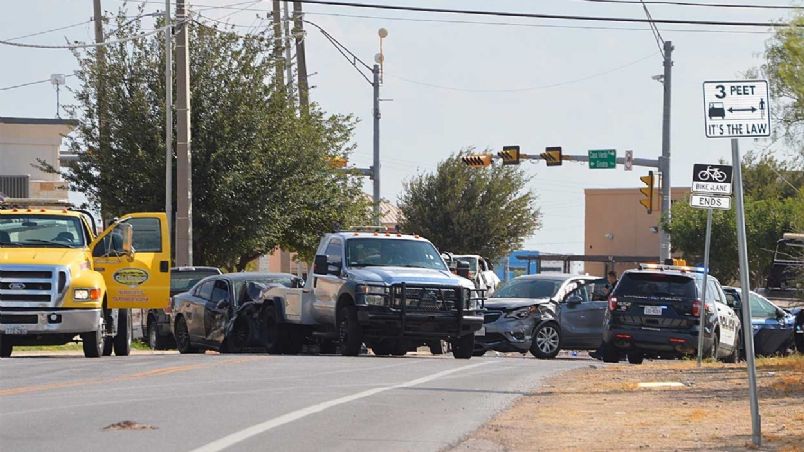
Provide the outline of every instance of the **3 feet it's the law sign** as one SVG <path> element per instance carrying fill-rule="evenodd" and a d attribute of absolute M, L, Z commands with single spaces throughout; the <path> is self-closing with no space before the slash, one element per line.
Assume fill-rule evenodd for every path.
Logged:
<path fill-rule="evenodd" d="M 706 136 L 712 138 L 761 137 L 770 136 L 770 118 L 768 82 L 764 80 L 745 80 L 741 81 L 708 81 L 703 83 L 704 97 L 704 108 Z"/>

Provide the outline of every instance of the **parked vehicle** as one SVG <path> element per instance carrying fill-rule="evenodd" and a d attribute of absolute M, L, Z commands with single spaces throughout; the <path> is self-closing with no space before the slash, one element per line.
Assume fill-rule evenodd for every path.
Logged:
<path fill-rule="evenodd" d="M 240 352 L 253 347 L 265 348 L 270 340 L 265 335 L 265 323 L 272 314 L 272 308 L 265 304 L 260 296 L 262 291 L 274 286 L 293 287 L 302 287 L 302 279 L 288 273 L 268 273 L 242 272 L 222 274 L 207 277 L 196 283 L 189 291 L 174 296 L 171 301 L 172 332 L 175 338 L 177 348 L 180 353 L 197 353 L 207 349 L 230 353 Z"/>
<path fill-rule="evenodd" d="M 770 290 L 778 290 L 787 291 L 799 289 L 804 293 L 804 233 L 785 233 L 782 238 L 778 241 L 774 254 L 772 267 L 767 279 L 766 288 Z"/>
<path fill-rule="evenodd" d="M 606 279 L 597 277 L 560 274 L 537 274 L 518 277 L 502 285 L 486 303 L 484 327 L 475 338 L 475 354 L 481 355 L 490 350 L 505 352 L 531 352 L 536 358 L 547 359 L 554 358 L 560 350 L 584 350 L 595 349 L 600 345 L 604 314 L 608 305 L 605 296 Z"/>
<path fill-rule="evenodd" d="M 155 308 L 153 309 L 142 309 L 140 314 L 140 326 L 143 336 L 152 350 L 161 350 L 175 348 L 175 342 L 171 330 L 171 315 L 163 309 Z M 216 267 L 194 266 L 196 267 L 174 267 L 170 269 L 170 297 L 188 291 L 199 281 L 207 276 L 220 275 L 221 271 Z"/>
<path fill-rule="evenodd" d="M 603 361 L 616 363 L 624 352 L 631 363 L 640 364 L 645 357 L 656 358 L 674 358 L 697 353 L 700 328 L 700 310 L 705 309 L 705 322 L 703 330 L 705 356 L 734 363 L 738 358 L 740 343 L 740 320 L 729 305 L 718 280 L 710 275 L 707 279 L 706 301 L 702 301 L 703 269 L 690 267 L 643 264 L 639 270 L 629 270 L 624 272 L 609 299 L 603 336 Z"/>
<path fill-rule="evenodd" d="M 457 274 L 457 262 L 465 262 L 468 266 L 468 278 L 475 284 L 475 288 L 485 290 L 487 298 L 493 294 L 500 282 L 499 277 L 493 272 L 493 265 L 484 258 L 479 255 L 456 255 L 449 253 L 444 253 L 442 256 L 452 272 Z"/>
<path fill-rule="evenodd" d="M 334 353 L 339 345 L 341 355 L 352 356 L 359 354 L 363 342 L 377 355 L 401 355 L 422 345 L 429 345 L 434 352 L 441 351 L 441 340 L 449 341 L 455 358 L 470 358 L 474 347 L 474 333 L 483 326 L 483 297 L 469 280 L 452 274 L 432 243 L 420 236 L 386 232 L 373 228 L 362 228 L 327 234 L 320 241 L 313 267 L 309 272 L 304 289 L 272 288 L 263 294 L 266 303 L 275 306 L 274 324 L 269 324 L 269 335 L 276 338 L 275 349 L 298 348 L 298 340 L 317 343 L 322 353 Z"/>
<path fill-rule="evenodd" d="M 801 308 L 794 310 L 788 311 L 777 306 L 769 300 L 756 292 L 751 291 L 749 297 L 752 329 L 754 337 L 754 350 L 756 356 L 768 356 L 778 354 L 787 354 L 790 349 L 796 346 L 795 343 L 797 316 L 800 312 Z M 745 321 L 742 317 L 742 304 L 743 298 L 741 288 L 727 287 L 722 287 L 727 297 L 741 321 Z M 740 347 L 741 356 L 745 356 L 744 347 Z"/>
<path fill-rule="evenodd" d="M 0 264 L 0 357 L 9 357 L 15 345 L 62 345 L 74 341 L 80 336 L 86 358 L 114 354 L 124 356 L 130 353 L 132 330 L 131 307 L 164 307 L 168 298 L 170 245 L 166 219 L 164 213 L 138 213 L 125 215 L 98 236 L 93 218 L 89 213 L 72 208 L 67 204 L 43 200 L 6 198 L 0 201 L 0 247 L 3 258 Z"/>

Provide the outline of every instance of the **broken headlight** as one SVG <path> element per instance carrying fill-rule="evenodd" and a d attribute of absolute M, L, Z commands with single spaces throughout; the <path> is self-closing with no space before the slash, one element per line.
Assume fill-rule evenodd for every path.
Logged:
<path fill-rule="evenodd" d="M 538 312 L 538 305 L 530 306 L 519 308 L 509 311 L 506 315 L 507 318 L 511 318 L 522 319 L 526 318 Z"/>

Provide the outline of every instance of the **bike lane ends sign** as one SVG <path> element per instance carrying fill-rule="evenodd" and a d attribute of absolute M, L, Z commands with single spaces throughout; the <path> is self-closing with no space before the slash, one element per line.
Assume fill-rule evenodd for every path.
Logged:
<path fill-rule="evenodd" d="M 732 166 L 726 165 L 698 164 L 694 164 L 693 171 L 692 193 L 699 193 L 729 195 L 732 193 Z"/>

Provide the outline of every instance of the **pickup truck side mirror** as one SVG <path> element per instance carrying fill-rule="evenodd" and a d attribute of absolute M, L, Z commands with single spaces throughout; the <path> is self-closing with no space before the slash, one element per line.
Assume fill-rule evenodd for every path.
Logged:
<path fill-rule="evenodd" d="M 326 255 L 316 255 L 315 257 L 313 271 L 314 274 L 318 274 L 320 275 L 327 274 L 328 260 Z"/>
<path fill-rule="evenodd" d="M 468 262 L 462 261 L 458 261 L 456 267 L 456 269 L 457 275 L 468 279 L 469 277 L 470 266 Z"/>

